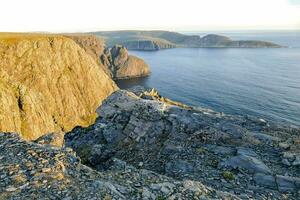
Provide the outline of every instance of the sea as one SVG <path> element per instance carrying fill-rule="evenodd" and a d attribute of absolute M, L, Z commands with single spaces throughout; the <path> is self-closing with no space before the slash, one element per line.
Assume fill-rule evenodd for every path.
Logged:
<path fill-rule="evenodd" d="M 190 34 L 203 36 L 209 33 L 215 33 L 225 35 L 237 40 L 261 40 L 273 42 L 286 46 L 285 48 L 181 48 L 156 51 L 130 51 L 130 54 L 137 56 L 145 60 L 149 65 L 152 72 L 150 76 L 146 77 L 127 80 L 121 80 L 117 82 L 120 88 L 125 89 L 138 85 L 157 89 L 161 95 L 180 102 L 197 107 L 207 108 L 227 114 L 240 115 L 251 115 L 285 125 L 289 125 L 300 127 L 300 30 L 298 31 L 233 31 L 211 32 L 185 32 L 185 34 Z"/>

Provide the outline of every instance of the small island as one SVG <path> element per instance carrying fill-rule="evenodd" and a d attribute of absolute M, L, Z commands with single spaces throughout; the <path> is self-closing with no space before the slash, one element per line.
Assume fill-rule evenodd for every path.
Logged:
<path fill-rule="evenodd" d="M 198 35 L 188 35 L 175 32 L 165 31 L 103 31 L 99 32 L 94 32 L 90 33 L 104 38 L 109 46 L 113 46 L 118 44 L 124 46 L 130 50 L 139 50 L 150 51 L 163 49 L 176 48 L 279 48 L 284 46 L 267 41 L 249 40 L 233 40 L 230 38 L 225 36 L 214 34 L 209 34 L 205 36 L 201 37 Z"/>

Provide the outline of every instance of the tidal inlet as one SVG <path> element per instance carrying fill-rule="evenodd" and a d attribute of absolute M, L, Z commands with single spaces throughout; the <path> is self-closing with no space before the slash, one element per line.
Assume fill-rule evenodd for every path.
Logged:
<path fill-rule="evenodd" d="M 186 0 L 141 2 L 137 0 L 111 2 L 90 0 L 69 2 L 56 0 L 39 2 L 32 0 L 24 2 L 14 0 L 4 2 L 0 25 L 0 200 L 202 200 L 206 199 L 235 200 L 265 200 L 300 199 L 300 1 L 247 0 L 243 1 L 231 0 L 222 2 L 215 0 Z"/>

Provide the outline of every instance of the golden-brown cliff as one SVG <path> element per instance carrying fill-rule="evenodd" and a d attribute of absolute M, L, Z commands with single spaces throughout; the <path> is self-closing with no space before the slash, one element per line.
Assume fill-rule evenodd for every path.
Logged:
<path fill-rule="evenodd" d="M 110 77 L 114 79 L 124 79 L 138 77 L 146 76 L 150 74 L 150 70 L 148 65 L 141 59 L 135 56 L 130 55 L 125 47 L 118 45 L 116 45 L 111 48 L 106 48 L 105 44 L 105 40 L 99 37 L 93 35 L 83 34 L 65 34 L 65 36 L 72 39 L 87 52 Z"/>
<path fill-rule="evenodd" d="M 31 140 L 50 132 L 63 132 L 68 131 L 78 125 L 83 126 L 91 125 L 96 118 L 95 110 L 107 96 L 118 88 L 115 84 L 97 64 L 93 58 L 89 55 L 71 39 L 57 35 L 27 34 L 22 34 L 0 33 L 0 131 L 7 132 L 18 132 L 26 139 Z"/>

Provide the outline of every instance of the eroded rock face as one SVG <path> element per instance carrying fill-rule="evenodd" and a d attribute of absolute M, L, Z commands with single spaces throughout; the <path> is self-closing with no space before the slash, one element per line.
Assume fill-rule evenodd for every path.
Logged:
<path fill-rule="evenodd" d="M 101 57 L 101 62 L 109 68 L 111 73 L 111 77 L 114 79 L 126 79 L 135 77 L 139 77 L 146 76 L 150 74 L 150 70 L 147 64 L 141 59 L 135 56 L 130 56 L 126 48 L 122 46 L 116 45 L 110 49 L 106 49 L 104 53 Z"/>
<path fill-rule="evenodd" d="M 98 117 L 95 124 L 87 128 L 77 128 L 65 135 L 66 146 L 73 148 L 82 159 L 84 163 L 100 171 L 110 168 L 112 160 L 116 158 L 129 163 L 135 167 L 149 170 L 180 180 L 190 179 L 201 182 L 217 190 L 229 192 L 236 195 L 242 199 L 281 199 L 285 197 L 289 199 L 296 199 L 300 188 L 298 166 L 292 165 L 287 168 L 281 161 L 282 154 L 286 149 L 280 149 L 280 143 L 287 140 L 299 141 L 300 129 L 279 126 L 258 118 L 247 116 L 231 116 L 205 109 L 177 106 L 164 100 L 154 90 L 143 92 L 134 89 L 134 93 L 123 90 L 119 90 L 106 99 L 102 106 L 97 109 Z M 293 142 L 293 151 L 298 150 L 294 147 L 298 145 Z M 163 197 L 167 199 L 171 197 L 166 193 Z M 285 194 L 286 190 L 290 194 Z"/>
<path fill-rule="evenodd" d="M 110 76 L 110 71 L 108 67 L 100 62 L 100 58 L 104 53 L 105 47 L 106 49 L 105 41 L 99 37 L 97 37 L 92 35 L 78 34 L 69 34 L 65 35 L 65 36 L 72 39 L 73 40 L 89 54 L 99 65 L 105 72 L 106 74 Z"/>
<path fill-rule="evenodd" d="M 92 56 L 99 65 L 111 78 L 116 79 L 126 79 L 135 77 L 139 77 L 146 76 L 150 74 L 150 70 L 148 65 L 141 59 L 135 56 L 129 55 L 127 49 L 124 47 L 117 45 L 110 48 L 106 48 L 104 40 L 98 37 L 92 35 L 78 34 L 70 34 L 65 36 L 72 39 L 84 49 L 88 54 Z"/>
<path fill-rule="evenodd" d="M 87 126 L 94 122 L 96 115 L 95 110 L 107 96 L 118 88 L 115 84 L 104 72 L 90 56 L 72 40 L 61 36 L 49 35 L 17 34 L 3 34 L 0 34 L 0 126 L 0 130 L 6 132 L 16 132 L 22 135 L 25 139 L 32 140 L 37 138 L 44 134 L 52 132 L 62 132 L 69 131 L 77 125 L 83 126 Z"/>

